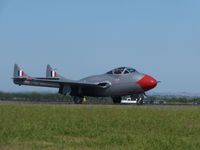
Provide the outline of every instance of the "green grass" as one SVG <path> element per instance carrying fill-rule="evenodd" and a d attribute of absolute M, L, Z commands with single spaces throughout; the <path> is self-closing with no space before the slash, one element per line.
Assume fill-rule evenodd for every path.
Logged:
<path fill-rule="evenodd" d="M 153 107 L 136 107 L 114 106 L 99 106 L 49 105 L 23 105 L 5 104 L 0 106 L 0 149 L 13 150 L 22 150 L 43 149 L 47 150 L 62 149 L 67 149 L 72 150 L 77 149 L 81 150 L 100 149 L 116 150 L 116 149 L 155 150 L 193 150 L 200 149 L 200 108 L 196 107 L 192 108 L 164 108 L 164 109 Z"/>

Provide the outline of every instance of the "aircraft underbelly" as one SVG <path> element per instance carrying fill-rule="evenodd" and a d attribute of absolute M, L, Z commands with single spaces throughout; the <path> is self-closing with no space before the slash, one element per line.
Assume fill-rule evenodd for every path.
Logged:
<path fill-rule="evenodd" d="M 113 84 L 110 88 L 104 89 L 100 89 L 88 88 L 82 89 L 82 94 L 85 96 L 103 96 L 101 97 L 106 96 L 119 96 L 128 95 L 132 94 L 139 93 L 143 92 L 141 88 L 136 84 L 135 85 L 131 83 L 126 83 L 124 84 Z"/>
<path fill-rule="evenodd" d="M 129 83 L 121 83 L 123 84 L 119 84 L 113 85 L 114 86 L 110 89 L 109 93 L 110 91 L 111 95 L 117 96 L 126 95 L 137 93 L 141 93 L 143 91 L 137 84 Z"/>

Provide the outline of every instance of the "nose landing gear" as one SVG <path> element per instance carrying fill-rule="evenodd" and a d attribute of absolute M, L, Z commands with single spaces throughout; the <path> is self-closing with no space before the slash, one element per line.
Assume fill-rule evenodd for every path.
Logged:
<path fill-rule="evenodd" d="M 122 104 L 132 104 L 143 105 L 144 95 L 145 94 L 135 94 L 130 96 L 129 96 L 122 100 L 121 101 Z"/>
<path fill-rule="evenodd" d="M 136 104 L 141 105 L 143 105 L 144 98 L 144 94 L 139 94 L 135 95 L 131 95 L 131 99 L 134 101 L 136 101 Z"/>

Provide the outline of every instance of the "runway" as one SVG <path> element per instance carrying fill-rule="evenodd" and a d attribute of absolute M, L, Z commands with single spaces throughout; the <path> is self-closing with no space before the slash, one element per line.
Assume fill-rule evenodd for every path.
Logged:
<path fill-rule="evenodd" d="M 19 105 L 56 105 L 71 106 L 88 107 L 123 107 L 121 108 L 125 107 L 142 108 L 193 108 L 195 107 L 200 108 L 200 105 L 186 104 L 145 104 L 141 105 L 133 104 L 101 104 L 91 104 L 87 103 L 79 104 L 75 104 L 71 102 L 49 102 L 37 101 L 39 102 L 33 101 L 10 101 L 8 100 L 4 101 L 0 100 L 0 105 L 8 104 Z"/>

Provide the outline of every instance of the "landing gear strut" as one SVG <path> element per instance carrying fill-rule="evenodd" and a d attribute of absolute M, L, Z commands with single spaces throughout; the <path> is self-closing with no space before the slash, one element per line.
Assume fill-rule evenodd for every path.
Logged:
<path fill-rule="evenodd" d="M 77 104 L 82 104 L 84 100 L 84 97 L 75 96 L 73 99 L 74 103 Z"/>
<path fill-rule="evenodd" d="M 137 101 L 135 102 L 139 105 L 143 105 L 144 95 L 143 94 L 140 94 L 136 95 L 131 95 L 131 99 L 135 101 Z"/>
<path fill-rule="evenodd" d="M 140 97 L 137 102 L 138 105 L 143 105 L 143 99 L 145 98 Z"/>
<path fill-rule="evenodd" d="M 115 104 L 120 104 L 121 102 L 121 97 L 112 97 L 114 105 Z"/>

